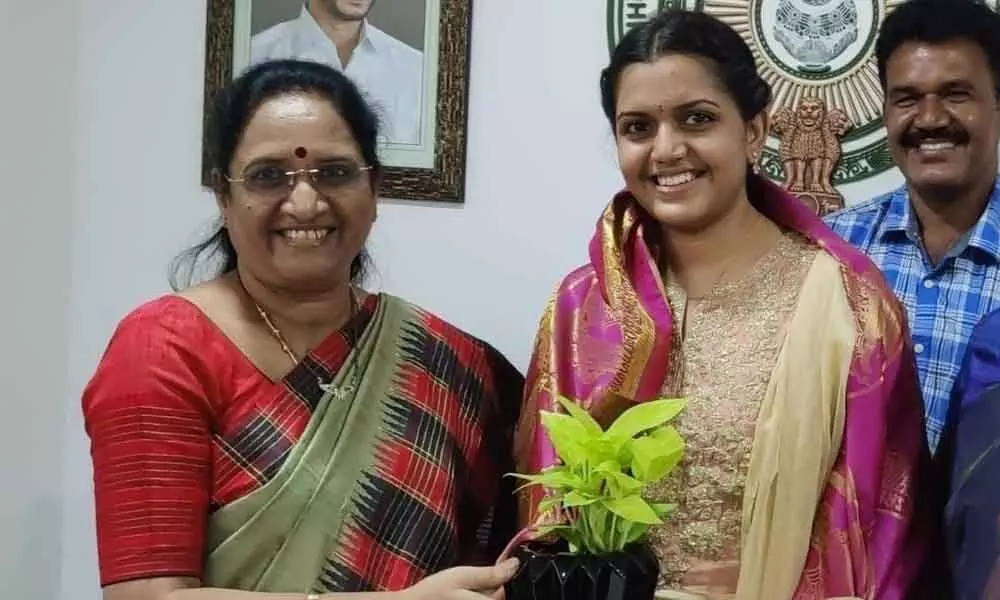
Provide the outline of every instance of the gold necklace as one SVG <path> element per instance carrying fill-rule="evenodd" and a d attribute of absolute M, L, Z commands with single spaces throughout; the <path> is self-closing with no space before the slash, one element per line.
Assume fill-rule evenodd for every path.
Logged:
<path fill-rule="evenodd" d="M 274 325 L 269 316 L 255 300 L 254 302 L 255 307 L 259 315 L 270 331 L 270 332 L 279 344 L 284 352 L 288 355 L 294 365 L 297 365 L 300 361 L 299 359 L 291 349 L 285 340 L 279 329 Z"/>
<path fill-rule="evenodd" d="M 259 315 L 269 330 L 272 336 L 277 341 L 284 352 L 292 360 L 293 368 L 298 366 L 301 361 L 290 347 L 280 330 L 273 322 L 267 312 L 251 297 L 253 303 Z M 321 378 L 317 377 L 318 386 L 325 392 L 332 392 L 339 400 L 354 391 L 354 380 L 357 374 L 352 372 L 352 381 L 344 386 L 335 386 L 331 383 L 325 382 Z M 351 323 L 360 311 L 360 305 L 352 285 L 349 289 L 351 309 L 347 322 Z"/>

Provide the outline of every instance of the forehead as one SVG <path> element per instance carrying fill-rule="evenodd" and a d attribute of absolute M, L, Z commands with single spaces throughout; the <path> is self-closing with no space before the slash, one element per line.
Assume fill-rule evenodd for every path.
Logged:
<path fill-rule="evenodd" d="M 260 155 L 284 154 L 290 156 L 299 148 L 303 147 L 312 152 L 346 152 L 357 154 L 357 144 L 347 124 L 332 103 L 317 95 L 302 93 L 278 95 L 261 103 L 247 124 L 235 155 L 249 160 Z"/>
<path fill-rule="evenodd" d="M 710 61 L 702 58 L 686 55 L 667 55 L 650 62 L 634 63 L 625 68 L 619 78 L 617 94 L 617 110 L 622 111 L 658 109 L 668 110 L 672 107 L 688 104 L 702 100 L 709 100 L 720 105 L 731 101 L 727 92 L 721 85 Z"/>
<path fill-rule="evenodd" d="M 930 42 L 916 41 L 906 42 L 893 52 L 886 64 L 886 83 L 889 88 L 905 86 L 932 89 L 946 82 L 962 81 L 975 85 L 992 85 L 993 75 L 986 55 L 979 45 L 970 40 L 958 39 L 939 42 Z"/>

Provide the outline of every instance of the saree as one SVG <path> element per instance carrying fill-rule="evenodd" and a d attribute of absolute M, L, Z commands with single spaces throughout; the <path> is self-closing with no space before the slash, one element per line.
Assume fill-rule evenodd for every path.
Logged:
<path fill-rule="evenodd" d="M 781 227 L 799 233 L 821 249 L 808 274 L 791 324 L 760 407 L 744 489 L 739 579 L 736 597 L 740 600 L 845 598 L 906 599 L 923 561 L 934 518 L 916 502 L 930 457 L 923 434 L 923 410 L 913 354 L 909 345 L 904 312 L 873 264 L 831 231 L 798 200 L 762 178 L 752 176 L 751 201 L 757 209 Z M 590 244 L 590 263 L 569 274 L 562 282 L 543 314 L 527 379 L 526 398 L 514 443 L 519 472 L 538 472 L 557 461 L 552 445 L 539 425 L 539 410 L 560 411 L 556 396 L 568 397 L 607 425 L 628 406 L 661 397 L 669 366 L 674 320 L 654 256 L 647 241 L 652 223 L 628 192 L 620 192 L 603 213 Z M 519 492 L 519 516 L 527 531 L 549 517 L 536 511 L 543 493 L 535 487 Z"/>
<path fill-rule="evenodd" d="M 942 439 L 940 460 L 943 468 L 948 469 L 949 495 L 945 511 L 947 544 L 955 597 L 959 600 L 1000 600 L 1000 340 L 997 335 L 1000 324 L 1000 312 L 988 316 L 974 329 L 964 363 L 955 386 L 949 411 L 949 423 Z"/>
<path fill-rule="evenodd" d="M 275 476 L 262 487 L 216 510 L 207 521 L 204 586 L 263 592 L 310 593 L 402 590 L 432 573 L 459 564 L 491 564 L 513 532 L 515 521 L 512 491 L 500 476 L 511 468 L 509 447 L 523 380 L 511 365 L 485 344 L 393 296 L 385 296 L 342 367 L 326 385 L 306 376 L 295 387 L 306 398 L 315 393 L 318 401 L 308 426 Z"/>

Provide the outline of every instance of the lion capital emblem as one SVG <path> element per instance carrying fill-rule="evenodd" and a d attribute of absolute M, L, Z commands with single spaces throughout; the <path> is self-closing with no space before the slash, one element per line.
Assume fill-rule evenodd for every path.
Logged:
<path fill-rule="evenodd" d="M 771 128 L 772 133 L 780 138 L 779 156 L 785 172 L 784 187 L 815 209 L 819 215 L 829 214 L 843 207 L 843 199 L 832 183 L 833 172 L 842 154 L 841 139 L 853 126 L 847 114 L 840 109 L 828 108 L 823 100 L 813 97 L 806 97 L 794 108 L 782 107 L 774 115 Z"/>

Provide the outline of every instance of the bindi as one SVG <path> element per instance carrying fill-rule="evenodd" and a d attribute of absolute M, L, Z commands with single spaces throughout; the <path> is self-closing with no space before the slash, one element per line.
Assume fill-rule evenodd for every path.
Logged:
<path fill-rule="evenodd" d="M 306 148 L 300 146 L 296 148 L 294 152 L 295 156 L 301 159 L 306 157 L 308 154 L 308 150 L 307 152 Z"/>

